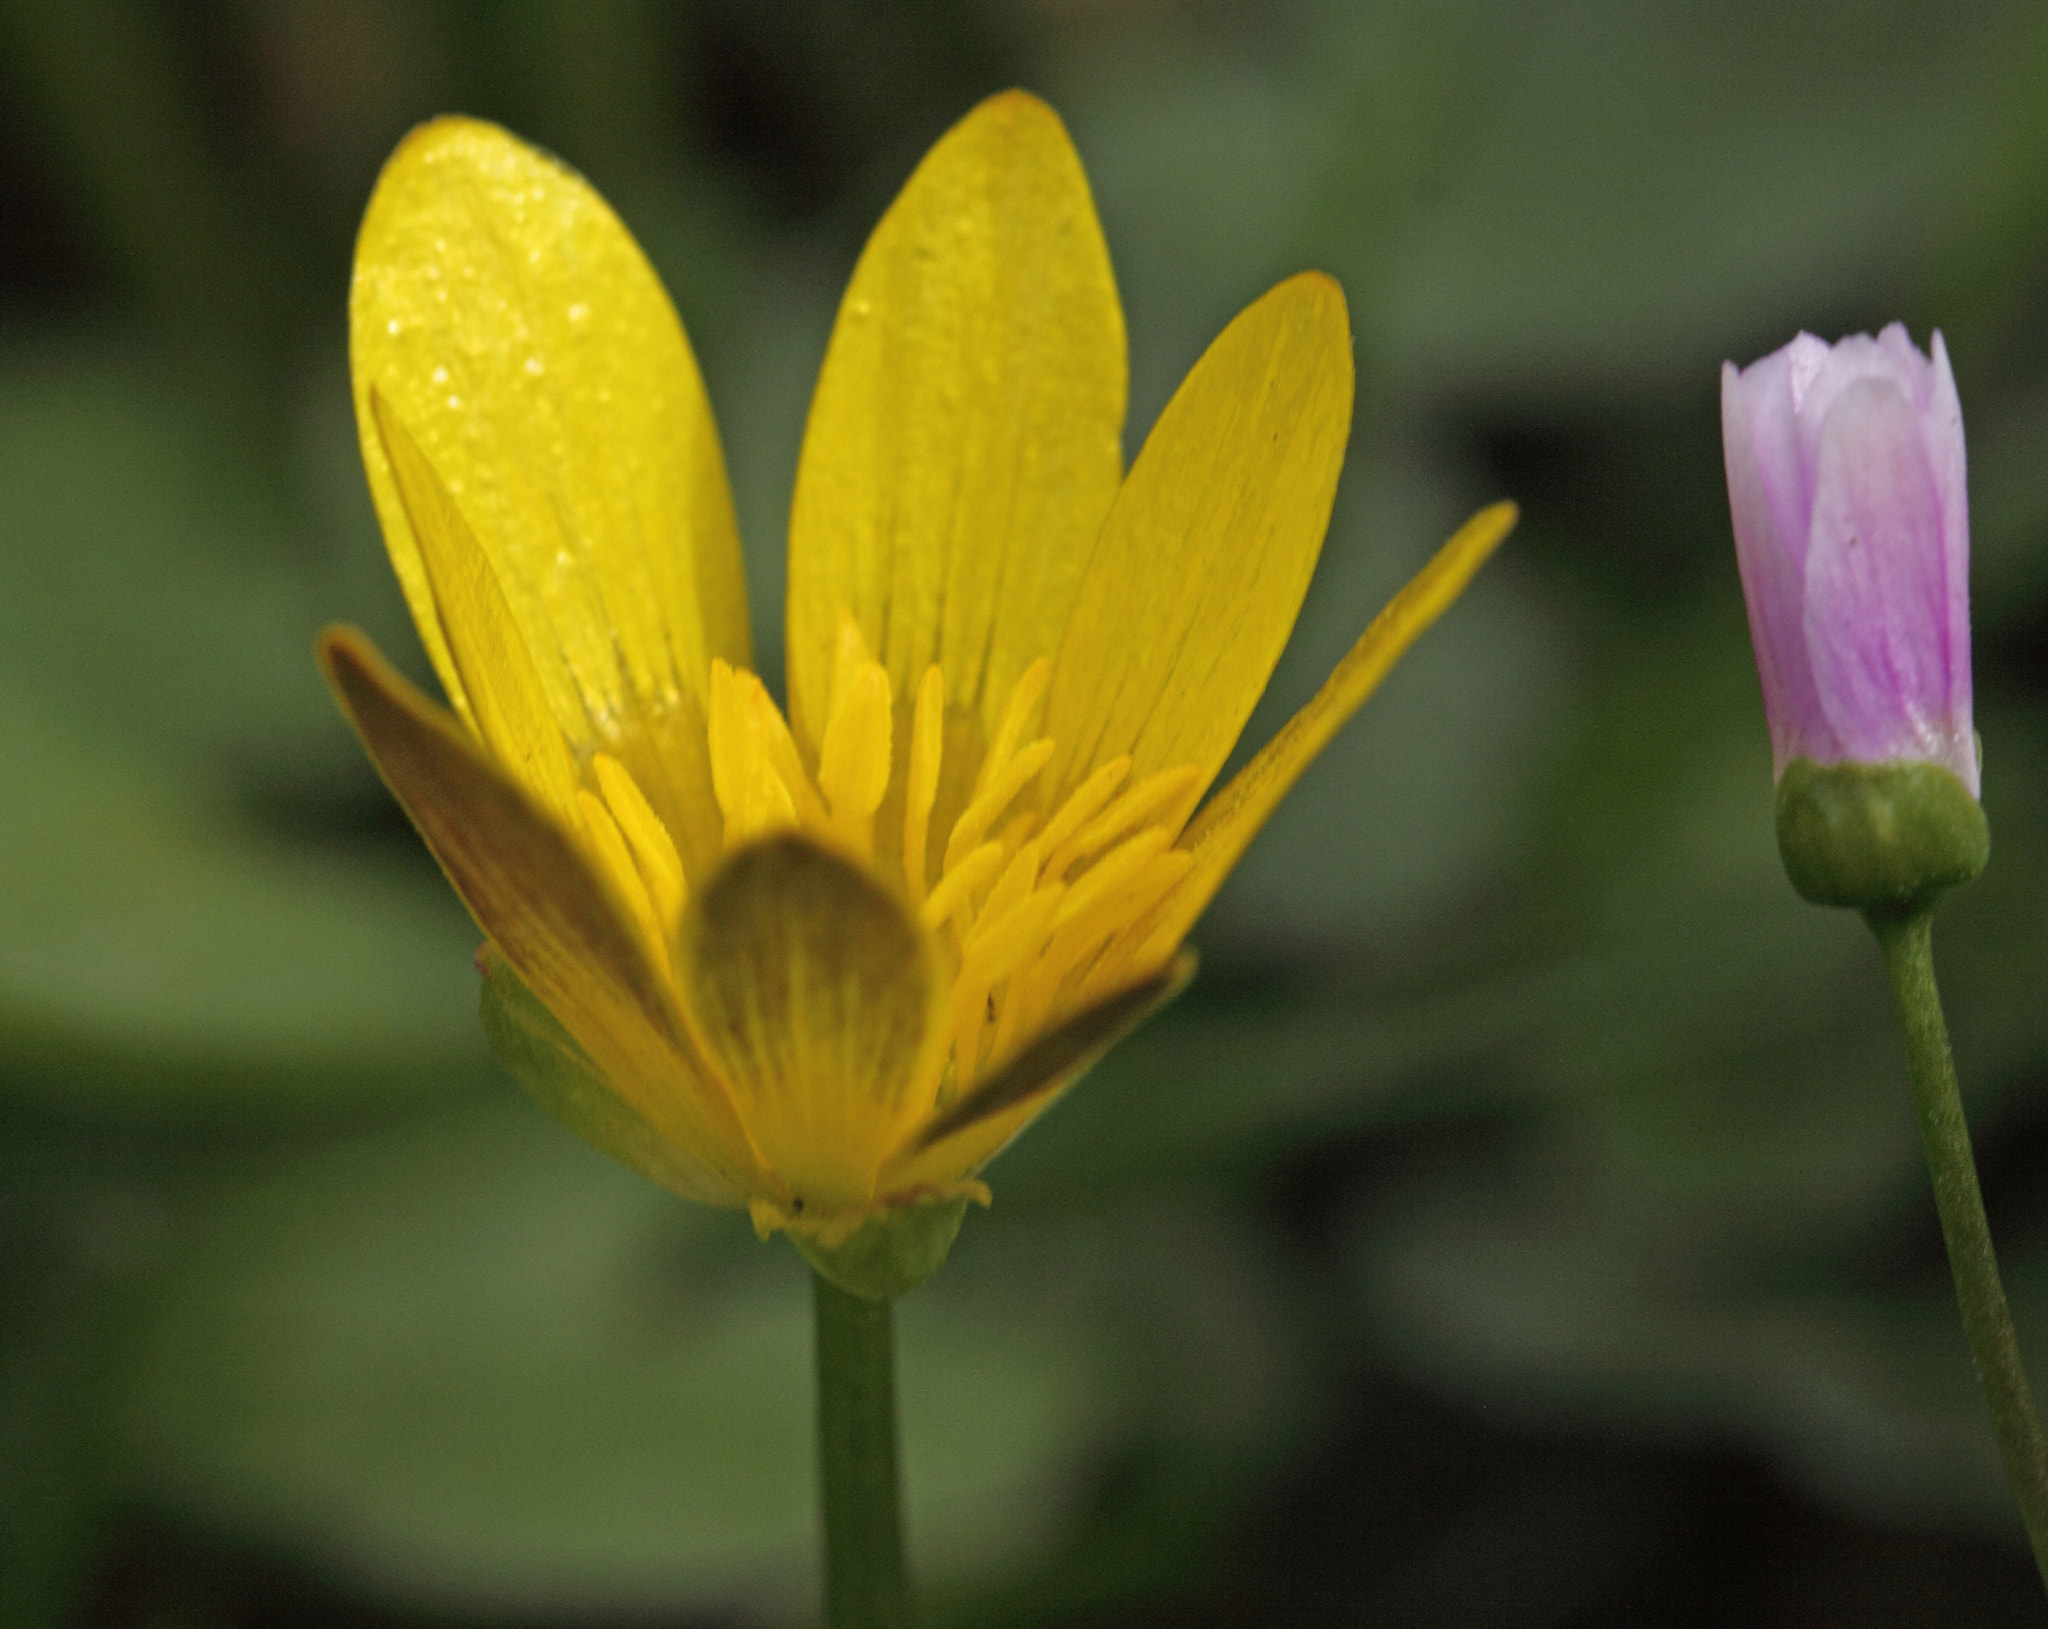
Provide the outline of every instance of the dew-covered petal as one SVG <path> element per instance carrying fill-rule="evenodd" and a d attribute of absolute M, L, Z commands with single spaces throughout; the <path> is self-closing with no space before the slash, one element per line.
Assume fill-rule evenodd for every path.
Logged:
<path fill-rule="evenodd" d="M 1199 772 L 1196 794 L 1211 781 L 1236 740 L 1290 633 L 1324 538 L 1349 429 L 1353 384 L 1350 331 L 1342 294 L 1331 279 L 1309 272 L 1281 284 L 1237 317 L 1203 355 L 1160 417 L 1121 490 L 1093 554 L 1054 664 L 1044 732 L 1057 746 L 1045 783 L 1050 807 L 1101 764 L 1127 753 L 1134 783 L 1159 770 L 1192 763 Z"/>
<path fill-rule="evenodd" d="M 693 898 L 682 922 L 676 966 L 694 1030 L 723 1079 L 761 1157 L 803 1207 L 813 1213 L 862 1205 L 874 1196 L 875 1177 L 883 1158 L 927 1111 L 943 1034 L 945 982 L 936 944 L 899 898 L 865 869 L 805 838 L 784 834 L 738 849 Z"/>
<path fill-rule="evenodd" d="M 928 665 L 942 666 L 949 705 L 992 730 L 1017 678 L 1058 641 L 1087 555 L 1118 488 L 1126 388 L 1126 339 L 1109 262 L 1084 173 L 1059 118 L 1038 99 L 1014 90 L 985 101 L 935 145 L 874 230 L 846 291 L 811 408 L 791 514 L 787 648 L 792 724 L 813 753 L 824 734 L 839 611 L 849 611 L 889 678 L 905 719 Z"/>
<path fill-rule="evenodd" d="M 562 729 L 572 743 L 614 750 L 641 783 L 691 861 L 717 852 L 718 823 L 688 743 L 699 742 L 710 658 L 747 665 L 750 638 L 740 557 L 722 456 L 696 363 L 664 289 L 623 225 L 580 176 L 492 125 L 443 118 L 412 132 L 385 167 L 360 228 L 350 304 L 351 360 L 363 453 L 387 545 L 431 658 L 459 710 L 471 702 L 436 615 L 429 576 L 373 418 L 370 391 L 383 393 L 465 514 L 494 568 Z M 658 754 L 632 738 L 662 735 Z M 692 728 L 668 727 L 681 712 Z"/>
<path fill-rule="evenodd" d="M 577 769 L 496 574 L 454 499 L 382 394 L 372 390 L 371 409 L 379 440 L 430 587 L 438 629 L 458 679 L 465 717 L 489 752 L 559 823 L 570 823 L 578 789 Z"/>

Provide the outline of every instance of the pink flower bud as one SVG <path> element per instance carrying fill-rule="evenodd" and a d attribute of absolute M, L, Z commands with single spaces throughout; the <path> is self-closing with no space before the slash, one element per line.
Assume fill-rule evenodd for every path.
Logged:
<path fill-rule="evenodd" d="M 1875 338 L 1857 334 L 1831 347 L 1807 333 L 1742 371 L 1724 363 L 1722 397 L 1725 462 L 1737 552 L 1773 747 L 1775 776 L 1801 758 L 1819 765 L 1931 762 L 1952 772 L 1974 799 L 1980 790 L 1972 717 L 1964 440 L 1959 402 L 1942 337 L 1934 334 L 1930 361 L 1895 323 Z"/>

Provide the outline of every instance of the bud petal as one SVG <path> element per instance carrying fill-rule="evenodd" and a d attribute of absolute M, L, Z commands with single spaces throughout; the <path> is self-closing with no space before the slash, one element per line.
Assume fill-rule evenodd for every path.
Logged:
<path fill-rule="evenodd" d="M 1831 347 L 1807 334 L 1744 370 L 1723 367 L 1724 448 L 1734 531 L 1779 779 L 1797 759 L 1819 764 L 1931 763 L 1944 768 L 1974 800 L 1980 788 L 1972 722 L 1967 585 L 1968 533 L 1961 417 L 1947 355 L 1937 333 L 1930 359 L 1894 324 L 1875 339 L 1855 335 Z"/>

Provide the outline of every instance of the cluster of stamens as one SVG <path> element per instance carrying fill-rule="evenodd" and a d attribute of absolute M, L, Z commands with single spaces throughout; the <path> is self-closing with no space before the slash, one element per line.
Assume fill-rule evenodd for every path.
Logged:
<path fill-rule="evenodd" d="M 949 958 L 952 980 L 946 1019 L 951 1042 L 922 1096 L 940 1108 L 1047 1025 L 1121 987 L 1144 971 L 1147 919 L 1189 868 L 1192 857 L 1172 845 L 1193 804 L 1200 776 L 1191 764 L 1130 781 L 1130 757 L 1108 760 L 1074 788 L 1046 818 L 1028 796 L 1055 751 L 1050 738 L 1025 739 L 1045 695 L 1050 666 L 1040 658 L 1017 680 L 934 869 L 932 819 L 939 793 L 945 730 L 945 682 L 936 664 L 923 674 L 912 709 L 898 852 L 877 851 L 877 815 L 891 786 L 893 691 L 885 668 L 871 657 L 852 618 L 842 613 L 815 778 L 808 773 L 784 716 L 757 676 L 715 660 L 708 699 L 709 757 L 727 851 L 779 831 L 798 830 L 887 873 L 900 857 L 902 886 Z M 618 760 L 599 752 L 579 797 L 587 838 L 667 973 L 670 940 L 687 898 L 686 876 L 670 834 Z"/>

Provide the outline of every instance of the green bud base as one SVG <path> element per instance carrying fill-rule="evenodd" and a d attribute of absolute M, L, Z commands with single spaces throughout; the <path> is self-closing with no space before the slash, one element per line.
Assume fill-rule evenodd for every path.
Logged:
<path fill-rule="evenodd" d="M 876 1213 L 838 1245 L 827 1246 L 796 1231 L 789 1233 L 793 1243 L 822 1278 L 847 1293 L 869 1301 L 893 1301 L 929 1278 L 944 1262 L 962 1224 L 969 1197 L 962 1195 L 897 1206 Z"/>
<path fill-rule="evenodd" d="M 1981 806 L 1950 770 L 1928 762 L 1820 764 L 1799 758 L 1787 766 L 1777 785 L 1776 822 L 1781 857 L 1794 888 L 1811 903 L 1869 910 L 1906 910 L 1979 875 L 1989 859 L 1989 828 Z"/>

